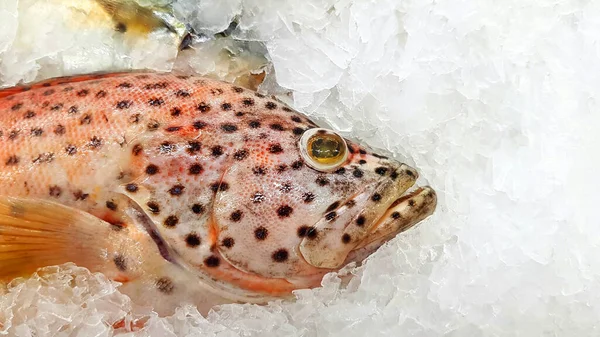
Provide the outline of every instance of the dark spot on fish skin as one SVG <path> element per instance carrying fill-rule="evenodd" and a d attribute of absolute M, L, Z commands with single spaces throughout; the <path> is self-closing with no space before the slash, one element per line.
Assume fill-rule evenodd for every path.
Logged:
<path fill-rule="evenodd" d="M 356 201 L 352 199 L 348 200 L 345 204 L 345 206 L 348 206 L 346 207 L 351 208 L 356 205 Z"/>
<path fill-rule="evenodd" d="M 172 293 L 174 289 L 174 285 L 171 279 L 167 277 L 160 277 L 156 282 L 156 286 L 159 291 L 166 294 L 170 294 Z"/>
<path fill-rule="evenodd" d="M 255 192 L 255 193 L 252 197 L 252 202 L 255 203 L 260 203 L 264 201 L 265 200 L 265 196 L 261 193 L 259 192 Z"/>
<path fill-rule="evenodd" d="M 18 164 L 20 160 L 16 155 L 12 155 L 5 161 L 6 166 L 14 166 Z"/>
<path fill-rule="evenodd" d="M 65 148 L 65 152 L 69 155 L 75 155 L 77 152 L 77 147 L 76 147 L 73 145 L 69 145 Z"/>
<path fill-rule="evenodd" d="M 103 90 L 101 90 L 96 93 L 96 98 L 103 98 L 107 96 L 107 92 Z"/>
<path fill-rule="evenodd" d="M 265 108 L 270 109 L 268 110 L 273 110 L 277 108 L 277 106 L 274 102 L 270 102 L 270 101 L 265 104 Z"/>
<path fill-rule="evenodd" d="M 206 258 L 204 262 L 207 267 L 213 268 L 218 267 L 220 263 L 220 259 L 216 256 L 213 255 Z"/>
<path fill-rule="evenodd" d="M 262 226 L 258 227 L 254 230 L 254 235 L 256 239 L 262 241 L 266 239 L 268 235 L 268 229 Z"/>
<path fill-rule="evenodd" d="M 293 110 L 288 107 L 282 107 L 282 110 L 288 112 L 292 112 Z M 299 119 L 299 118 L 294 116 L 292 119 L 297 122 L 300 122 L 300 120 L 297 120 L 299 121 L 293 119 L 293 118 L 297 118 Z"/>
<path fill-rule="evenodd" d="M 52 162 L 54 158 L 54 154 L 52 153 L 43 153 L 39 155 L 37 155 L 39 156 L 32 160 L 32 163 L 36 164 L 43 163 L 47 163 Z"/>
<path fill-rule="evenodd" d="M 392 180 L 396 180 L 398 176 L 399 175 L 397 171 L 395 171 L 391 173 L 390 176 L 390 177 Z"/>
<path fill-rule="evenodd" d="M 17 138 L 20 132 L 19 130 L 12 130 L 9 134 L 8 138 L 10 139 L 8 140 L 13 140 Z"/>
<path fill-rule="evenodd" d="M 191 155 L 192 155 L 200 151 L 201 150 L 201 146 L 200 142 L 196 141 L 190 141 L 188 144 L 186 151 Z"/>
<path fill-rule="evenodd" d="M 414 207 L 416 204 L 417 203 L 413 200 L 409 200 L 408 204 L 410 207 Z"/>
<path fill-rule="evenodd" d="M 230 133 L 234 132 L 238 130 L 237 126 L 236 126 L 232 124 L 223 124 L 222 126 L 221 124 L 221 129 L 225 132 Z"/>
<path fill-rule="evenodd" d="M 198 110 L 202 113 L 206 113 L 206 112 L 210 111 L 211 107 L 207 103 L 203 102 L 202 102 L 198 104 L 197 109 Z"/>
<path fill-rule="evenodd" d="M 367 153 L 364 149 L 359 149 L 359 153 L 363 155 Z"/>
<path fill-rule="evenodd" d="M 225 92 L 220 88 L 214 88 L 210 90 L 211 94 L 216 96 L 221 95 Z"/>
<path fill-rule="evenodd" d="M 283 149 L 279 143 L 274 143 L 276 144 L 271 144 L 268 149 L 270 153 L 274 154 L 278 154 L 283 152 Z"/>
<path fill-rule="evenodd" d="M 135 144 L 132 149 L 132 153 L 134 156 L 138 156 L 143 150 L 143 148 L 141 144 Z"/>
<path fill-rule="evenodd" d="M 182 194 L 185 188 L 183 185 L 177 184 L 179 185 L 174 185 L 168 192 L 173 196 L 178 196 Z"/>
<path fill-rule="evenodd" d="M 131 124 L 135 124 L 139 123 L 140 119 L 140 114 L 134 114 L 129 117 L 129 121 Z"/>
<path fill-rule="evenodd" d="M 364 216 L 360 215 L 361 216 L 357 217 L 356 222 L 357 226 L 362 226 L 364 225 L 366 220 Z"/>
<path fill-rule="evenodd" d="M 200 174 L 203 170 L 203 169 L 202 165 L 198 164 L 194 164 L 192 165 L 191 165 L 188 171 L 189 174 L 192 175 L 196 175 Z"/>
<path fill-rule="evenodd" d="M 288 166 L 285 164 L 282 164 L 278 165 L 276 170 L 277 170 L 278 173 L 280 173 L 284 172 L 287 168 Z"/>
<path fill-rule="evenodd" d="M 147 128 L 149 131 L 153 131 L 157 130 L 160 126 L 160 123 L 154 119 L 151 119 L 147 124 Z"/>
<path fill-rule="evenodd" d="M 46 101 L 44 103 L 43 101 L 42 108 L 45 108 L 49 106 L 50 102 Z"/>
<path fill-rule="evenodd" d="M 362 159 L 357 162 L 361 165 L 363 165 L 367 163 L 367 161 Z"/>
<path fill-rule="evenodd" d="M 170 111 L 171 112 L 171 116 L 174 116 L 175 117 L 180 115 L 182 111 L 181 108 L 177 107 L 173 107 Z"/>
<path fill-rule="evenodd" d="M 325 213 L 333 211 L 339 207 L 340 203 L 341 202 L 337 201 L 333 203 L 326 209 Z"/>
<path fill-rule="evenodd" d="M 354 146 L 348 146 L 348 150 L 350 154 L 354 154 L 355 152 L 355 151 L 353 147 Z"/>
<path fill-rule="evenodd" d="M 325 186 L 329 184 L 329 180 L 326 177 L 322 176 L 318 176 L 315 182 L 320 186 Z"/>
<path fill-rule="evenodd" d="M 375 173 L 382 176 L 385 175 L 388 170 L 388 168 L 384 167 L 378 167 L 375 169 Z"/>
<path fill-rule="evenodd" d="M 310 203 L 315 200 L 315 196 L 314 194 L 310 192 L 307 192 L 303 194 L 303 201 L 306 203 Z"/>
<path fill-rule="evenodd" d="M 287 250 L 282 248 L 283 249 L 279 249 L 272 254 L 272 259 L 276 262 L 284 262 L 288 260 L 289 254 Z"/>
<path fill-rule="evenodd" d="M 233 87 L 233 91 L 236 93 L 241 93 L 245 90 L 243 88 L 239 87 Z"/>
<path fill-rule="evenodd" d="M 70 108 L 69 106 L 68 113 L 71 114 L 75 114 L 79 112 L 79 110 L 77 106 L 71 106 Z"/>
<path fill-rule="evenodd" d="M 239 161 L 243 160 L 247 158 L 249 154 L 248 150 L 244 149 L 243 149 L 236 151 L 234 154 L 234 159 L 239 160 Z"/>
<path fill-rule="evenodd" d="M 193 204 L 191 208 L 192 212 L 196 214 L 202 214 L 205 210 L 204 206 L 200 204 L 196 203 L 197 204 Z"/>
<path fill-rule="evenodd" d="M 250 128 L 256 129 L 254 128 L 259 128 L 261 124 L 259 121 L 253 120 L 255 121 L 250 121 L 249 124 Z"/>
<path fill-rule="evenodd" d="M 91 124 L 92 120 L 92 118 L 90 114 L 85 114 L 80 120 L 80 125 L 87 125 Z"/>
<path fill-rule="evenodd" d="M 287 205 L 281 205 L 277 210 L 277 215 L 281 218 L 289 217 L 293 212 L 293 208 Z"/>
<path fill-rule="evenodd" d="M 33 128 L 31 131 L 31 136 L 37 137 L 42 136 L 43 132 L 43 129 L 39 128 Z"/>
<path fill-rule="evenodd" d="M 45 87 L 50 87 L 52 84 L 48 82 L 47 83 L 43 83 L 42 86 Z"/>
<path fill-rule="evenodd" d="M 25 113 L 24 118 L 28 119 L 32 118 L 36 116 L 35 112 L 30 110 Z"/>
<path fill-rule="evenodd" d="M 132 101 L 126 100 L 121 100 L 123 101 L 119 101 L 116 105 L 116 108 L 121 110 L 130 108 L 132 105 Z"/>
<path fill-rule="evenodd" d="M 311 240 L 316 238 L 318 234 L 318 232 L 316 228 L 311 226 L 303 226 L 298 229 L 298 235 L 302 237 L 306 237 Z"/>
<path fill-rule="evenodd" d="M 63 89 L 64 92 L 69 92 L 75 89 L 71 86 L 68 86 L 64 88 Z"/>
<path fill-rule="evenodd" d="M 89 194 L 88 193 L 84 193 L 82 190 L 78 190 L 74 192 L 73 191 L 73 195 L 76 201 L 81 201 L 86 200 L 89 196 Z"/>
<path fill-rule="evenodd" d="M 341 175 L 345 174 L 346 170 L 344 167 L 341 167 L 334 172 L 335 173 Z"/>
<path fill-rule="evenodd" d="M 211 153 L 213 157 L 218 157 L 222 155 L 223 153 L 223 147 L 216 145 L 218 146 L 213 146 L 211 149 Z"/>
<path fill-rule="evenodd" d="M 243 212 L 240 210 L 235 210 L 235 211 L 231 213 L 230 218 L 231 221 L 235 222 L 239 222 L 241 219 L 243 215 Z"/>
<path fill-rule="evenodd" d="M 160 207 L 157 202 L 150 201 L 146 204 L 150 212 L 154 214 L 159 214 L 160 212 Z"/>
<path fill-rule="evenodd" d="M 179 218 L 178 217 L 174 215 L 170 215 L 165 219 L 163 223 L 165 227 L 170 228 L 172 228 L 176 226 L 179 222 Z"/>
<path fill-rule="evenodd" d="M 201 241 L 200 237 L 195 233 L 190 233 L 186 236 L 185 240 L 188 247 L 194 248 L 200 245 Z"/>
<path fill-rule="evenodd" d="M 176 149 L 176 145 L 170 142 L 164 142 L 159 145 L 159 150 L 162 154 L 166 154 L 174 152 Z"/>
<path fill-rule="evenodd" d="M 390 216 L 391 218 L 395 220 L 401 218 L 401 214 L 400 213 L 396 211 L 397 212 L 393 212 Z"/>
<path fill-rule="evenodd" d="M 130 183 L 126 185 L 126 190 L 131 193 L 134 193 L 138 191 L 139 187 L 134 183 Z"/>
<path fill-rule="evenodd" d="M 270 127 L 272 130 L 279 131 L 283 131 L 285 130 L 283 126 L 282 125 L 278 123 L 273 123 L 275 124 L 271 124 Z"/>
<path fill-rule="evenodd" d="M 62 193 L 62 189 L 58 186 L 57 185 L 53 185 L 49 187 L 49 195 L 56 198 L 60 197 Z"/>
<path fill-rule="evenodd" d="M 296 161 L 291 164 L 292 169 L 297 170 L 301 169 L 303 166 L 303 161 L 299 160 Z"/>
<path fill-rule="evenodd" d="M 254 100 L 251 98 L 245 98 L 242 100 L 242 104 L 247 107 L 254 105 Z"/>
<path fill-rule="evenodd" d="M 259 135 L 259 139 L 265 139 L 269 136 L 265 133 L 260 133 Z"/>
<path fill-rule="evenodd" d="M 103 144 L 102 139 L 96 136 L 95 136 L 91 138 L 89 143 L 89 147 L 95 149 L 100 148 L 102 145 Z"/>
<path fill-rule="evenodd" d="M 145 172 L 149 175 L 153 175 L 159 172 L 159 167 L 153 164 L 149 164 L 146 168 Z"/>
<path fill-rule="evenodd" d="M 124 82 L 117 85 L 117 88 L 131 88 L 133 85 L 132 84 L 127 82 Z"/>
<path fill-rule="evenodd" d="M 197 130 L 200 130 L 205 128 L 207 125 L 208 124 L 202 121 L 196 121 L 193 123 L 193 127 Z"/>
<path fill-rule="evenodd" d="M 303 134 L 305 130 L 304 129 L 299 127 L 295 127 L 294 129 L 293 127 L 293 133 L 296 135 L 301 135 Z"/>
<path fill-rule="evenodd" d="M 158 82 L 156 83 L 152 83 L 148 84 L 143 88 L 147 90 L 156 89 L 165 89 L 168 87 L 168 83 L 166 82 Z"/>
<path fill-rule="evenodd" d="M 61 109 L 64 105 L 61 103 L 53 105 L 50 109 L 52 111 L 57 111 Z"/>
<path fill-rule="evenodd" d="M 325 219 L 328 221 L 332 221 L 333 220 L 337 217 L 337 213 L 335 212 L 330 212 L 325 215 Z"/>
<path fill-rule="evenodd" d="M 292 185 L 289 183 L 284 183 L 280 186 L 279 190 L 284 193 L 289 193 L 292 189 Z"/>
<path fill-rule="evenodd" d="M 382 197 L 379 193 L 374 193 L 376 194 L 373 194 L 371 198 L 372 200 L 372 201 L 376 202 L 380 201 Z"/>
<path fill-rule="evenodd" d="M 80 97 L 84 97 L 88 95 L 89 94 L 89 90 L 85 89 L 81 89 L 83 90 L 80 90 L 75 94 Z"/>
<path fill-rule="evenodd" d="M 292 115 L 291 120 L 295 122 L 300 123 L 302 122 L 301 118 L 297 116 L 293 116 Z M 291 110 L 291 109 L 288 108 L 288 110 L 292 111 Z M 284 110 L 287 108 L 283 108 Z"/>
<path fill-rule="evenodd" d="M 351 236 L 347 233 L 346 233 L 342 235 L 342 242 L 346 244 L 350 242 L 351 240 Z"/>
<path fill-rule="evenodd" d="M 163 105 L 164 104 L 164 100 L 161 98 L 153 98 L 149 100 L 148 103 L 151 106 L 158 107 Z"/>
<path fill-rule="evenodd" d="M 252 169 L 253 173 L 253 174 L 258 175 L 264 175 L 266 174 L 266 170 L 265 168 L 261 166 L 257 166 Z"/>
<path fill-rule="evenodd" d="M 187 91 L 183 90 L 179 90 L 175 92 L 175 96 L 179 98 L 184 98 L 189 97 L 192 95 Z"/>
<path fill-rule="evenodd" d="M 222 191 L 226 191 L 230 188 L 229 187 L 228 183 L 224 182 L 216 182 L 212 184 L 211 185 L 211 189 L 213 192 Z"/>
<path fill-rule="evenodd" d="M 235 116 L 240 117 L 244 115 L 246 113 L 242 112 L 239 112 L 239 111 L 235 113 Z"/>
<path fill-rule="evenodd" d="M 24 103 L 18 103 L 14 104 L 11 108 L 12 111 L 16 111 L 22 108 L 23 104 Z"/>
<path fill-rule="evenodd" d="M 362 178 L 364 174 L 363 171 L 357 168 L 353 171 L 353 176 L 357 178 Z"/>
<path fill-rule="evenodd" d="M 229 111 L 232 107 L 233 106 L 229 103 L 225 102 L 226 103 L 222 103 L 221 108 L 225 111 Z"/>
<path fill-rule="evenodd" d="M 48 96 L 54 94 L 55 90 L 51 89 L 49 89 L 43 92 L 44 97 L 45 96 Z"/>
<path fill-rule="evenodd" d="M 123 255 L 117 254 L 113 259 L 113 261 L 116 267 L 121 271 L 125 271 L 127 270 L 126 261 Z"/>
<path fill-rule="evenodd" d="M 118 210 L 117 209 L 117 204 L 115 202 L 108 200 L 110 201 L 106 201 L 106 207 L 111 210 L 114 211 Z"/>
<path fill-rule="evenodd" d="M 222 239 L 222 246 L 226 247 L 227 248 L 232 248 L 234 246 L 235 242 L 235 240 L 233 238 L 229 237 Z"/>

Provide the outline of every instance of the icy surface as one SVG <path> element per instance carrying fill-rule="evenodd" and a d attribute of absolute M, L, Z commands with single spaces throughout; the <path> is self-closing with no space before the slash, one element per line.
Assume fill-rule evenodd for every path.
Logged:
<path fill-rule="evenodd" d="M 67 269 L 44 281 L 34 279 L 9 290 L 0 300 L 0 331 L 22 336 L 45 336 L 61 325 L 61 336 L 124 334 L 146 336 L 332 336 L 597 336 L 600 332 L 600 224 L 596 217 L 600 138 L 594 135 L 600 122 L 600 2 L 572 0 L 497 0 L 264 1 L 183 0 L 175 2 L 199 32 L 214 33 L 226 28 L 235 16 L 240 26 L 232 33 L 235 38 L 263 42 L 273 65 L 263 90 L 278 85 L 291 91 L 293 104 L 314 118 L 418 168 L 423 179 L 439 192 L 439 208 L 433 217 L 380 249 L 357 274 L 347 289 L 340 286 L 337 277 L 328 277 L 322 289 L 299 291 L 297 302 L 274 303 L 268 306 L 227 305 L 202 318 L 193 308 L 181 308 L 175 316 L 164 318 L 137 311 L 103 276 Z M 29 6 L 33 0 L 4 0 L 0 5 L 0 83 L 5 85 L 47 74 L 58 74 L 118 66 L 131 67 L 150 64 L 165 70 L 172 66 L 169 55 L 140 47 L 123 52 L 110 33 L 92 30 L 74 31 L 62 25 L 60 15 L 38 6 Z M 228 68 L 216 64 L 207 45 L 182 55 L 181 68 L 222 76 Z M 140 329 L 129 323 L 115 331 L 110 327 L 119 320 L 132 321 L 142 318 L 148 322 Z M 209 42 L 221 49 L 220 42 Z M 34 304 L 38 309 L 23 309 Z"/>

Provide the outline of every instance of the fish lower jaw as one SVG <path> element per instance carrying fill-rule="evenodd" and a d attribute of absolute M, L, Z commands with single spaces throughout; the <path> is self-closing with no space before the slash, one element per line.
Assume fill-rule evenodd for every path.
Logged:
<path fill-rule="evenodd" d="M 361 249 L 376 242 L 380 242 L 380 245 L 390 240 L 400 233 L 404 232 L 413 227 L 428 217 L 432 215 L 436 208 L 437 204 L 437 196 L 434 190 L 428 186 L 419 187 L 403 195 L 392 203 L 379 219 L 371 226 L 369 235 L 363 241 L 357 245 L 355 249 Z"/>

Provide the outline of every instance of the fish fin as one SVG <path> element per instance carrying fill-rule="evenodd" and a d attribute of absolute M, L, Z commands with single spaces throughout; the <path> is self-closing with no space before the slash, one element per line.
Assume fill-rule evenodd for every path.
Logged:
<path fill-rule="evenodd" d="M 38 89 L 44 87 L 51 87 L 62 84 L 82 82 L 106 78 L 122 76 L 132 73 L 130 72 L 97 72 L 95 73 L 77 75 L 57 77 L 35 82 L 33 84 L 16 86 L 3 89 L 0 89 L 0 99 L 34 89 Z"/>
<path fill-rule="evenodd" d="M 46 200 L 5 197 L 0 195 L 0 279 L 10 279 L 31 274 L 41 267 L 71 262 L 89 268 L 102 263 L 101 249 L 110 235 L 109 225 L 101 226 L 103 221 L 88 213 Z"/>

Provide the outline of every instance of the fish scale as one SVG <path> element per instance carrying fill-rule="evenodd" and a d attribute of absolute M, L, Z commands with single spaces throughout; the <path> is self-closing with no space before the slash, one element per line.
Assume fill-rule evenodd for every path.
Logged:
<path fill-rule="evenodd" d="M 48 230 L 49 247 L 55 247 L 47 260 L 17 243 L 28 240 L 16 229 L 0 239 L 0 267 L 5 266 L 4 279 L 48 263 L 72 261 L 124 283 L 122 290 L 136 300 L 167 312 L 187 300 L 206 309 L 217 303 L 240 301 L 262 303 L 270 298 L 290 296 L 292 289 L 318 287 L 324 274 L 340 268 L 358 255 L 362 259 L 399 231 L 404 231 L 434 212 L 436 195 L 429 187 L 416 190 L 393 205 L 418 177 L 414 169 L 375 153 L 345 138 L 346 157 L 332 170 L 319 169 L 314 158 L 302 154 L 304 134 L 313 129 L 323 135 L 335 132 L 319 129 L 316 124 L 283 103 L 247 89 L 209 78 L 171 74 L 128 73 L 92 75 L 51 80 L 30 86 L 0 91 L 0 202 L 6 210 L 21 209 L 20 213 L 9 213 L 14 222 L 0 223 L 0 231 L 30 217 L 45 220 L 29 224 L 37 231 Z M 51 204 L 68 215 L 63 223 L 48 213 Z M 95 217 L 88 226 L 77 220 L 87 216 Z M 90 236 L 99 238 L 87 247 Z M 15 258 L 13 251 L 22 251 L 23 256 Z M 62 233 L 60 246 L 54 233 Z M 83 249 L 85 254 L 72 253 Z M 373 232 L 377 240 L 368 237 Z"/>

